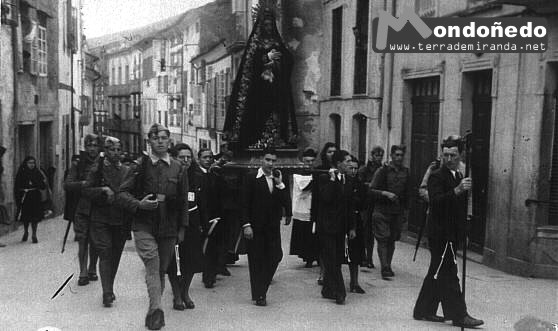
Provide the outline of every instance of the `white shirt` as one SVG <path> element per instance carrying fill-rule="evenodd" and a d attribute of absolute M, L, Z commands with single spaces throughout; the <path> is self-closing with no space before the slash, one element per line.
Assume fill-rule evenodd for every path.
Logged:
<path fill-rule="evenodd" d="M 259 177 L 265 176 L 269 189 L 270 193 L 274 192 L 273 191 L 273 176 L 271 175 L 265 175 L 265 174 L 262 168 L 260 167 L 256 176 L 256 178 L 261 178 Z M 281 190 L 285 188 L 285 184 L 283 183 L 278 184 L 280 185 L 275 185 L 275 187 Z"/>
<path fill-rule="evenodd" d="M 203 173 L 207 174 L 208 172 L 209 171 L 201 166 L 199 166 L 199 167 Z"/>
<path fill-rule="evenodd" d="M 260 167 L 258 170 L 256 177 L 257 179 L 265 175 L 269 190 L 271 194 L 273 191 L 273 177 L 272 175 L 266 176 L 262 168 Z M 286 187 L 284 183 L 280 183 L 279 185 L 275 185 L 276 188 L 280 190 L 282 190 Z M 251 224 L 249 223 L 247 223 L 242 226 L 244 228 L 251 226 Z"/>

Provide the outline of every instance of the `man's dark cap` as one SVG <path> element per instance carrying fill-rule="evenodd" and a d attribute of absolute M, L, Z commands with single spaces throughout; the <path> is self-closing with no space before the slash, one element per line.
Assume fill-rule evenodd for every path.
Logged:
<path fill-rule="evenodd" d="M 169 129 L 162 125 L 158 123 L 154 123 L 150 128 L 147 135 L 149 139 L 152 135 L 156 135 L 160 132 L 162 131 L 166 132 L 170 137 L 170 133 Z"/>

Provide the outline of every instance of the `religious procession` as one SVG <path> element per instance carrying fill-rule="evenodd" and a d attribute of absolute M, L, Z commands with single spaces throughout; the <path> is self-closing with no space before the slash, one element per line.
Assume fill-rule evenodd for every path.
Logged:
<path fill-rule="evenodd" d="M 556 114 L 558 83 L 558 5 L 548 0 L 425 1 L 313 0 L 298 1 L 258 0 L 143 1 L 143 10 L 136 0 L 130 12 L 159 11 L 164 19 L 145 25 L 102 27 L 122 1 L 97 0 L 2 0 L 2 88 L 0 92 L 0 286 L 5 292 L 0 319 L 1 330 L 245 330 L 421 330 L 470 329 L 557 330 L 558 249 L 558 118 Z M 405 42 L 409 47 L 447 43 L 453 32 L 464 43 L 466 31 L 477 24 L 477 35 L 492 24 L 492 43 L 515 42 L 523 51 L 500 53 L 503 48 L 456 51 L 397 52 L 395 47 Z M 475 43 L 488 42 L 475 34 Z"/>

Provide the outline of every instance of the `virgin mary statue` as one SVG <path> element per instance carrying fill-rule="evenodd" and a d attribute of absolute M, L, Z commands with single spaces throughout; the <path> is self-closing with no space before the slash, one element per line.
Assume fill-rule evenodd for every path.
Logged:
<path fill-rule="evenodd" d="M 297 127 L 291 90 L 290 77 L 294 59 L 285 46 L 278 32 L 273 11 L 269 8 L 260 8 L 258 15 L 251 34 L 248 40 L 233 87 L 224 127 L 224 138 L 233 146 L 244 148 L 280 147 L 287 148 L 296 146 Z"/>

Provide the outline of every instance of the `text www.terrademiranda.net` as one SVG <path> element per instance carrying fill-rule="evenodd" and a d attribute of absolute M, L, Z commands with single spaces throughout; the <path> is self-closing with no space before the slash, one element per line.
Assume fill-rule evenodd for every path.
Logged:
<path fill-rule="evenodd" d="M 462 43 L 458 42 L 456 43 L 428 43 L 406 44 L 389 44 L 390 51 L 407 51 L 412 52 L 414 51 L 419 52 L 423 51 L 430 52 L 483 52 L 492 51 L 490 52 L 499 51 L 538 51 L 542 52 L 546 51 L 546 43 L 522 44 L 519 45 L 511 42 L 501 43 Z"/>

